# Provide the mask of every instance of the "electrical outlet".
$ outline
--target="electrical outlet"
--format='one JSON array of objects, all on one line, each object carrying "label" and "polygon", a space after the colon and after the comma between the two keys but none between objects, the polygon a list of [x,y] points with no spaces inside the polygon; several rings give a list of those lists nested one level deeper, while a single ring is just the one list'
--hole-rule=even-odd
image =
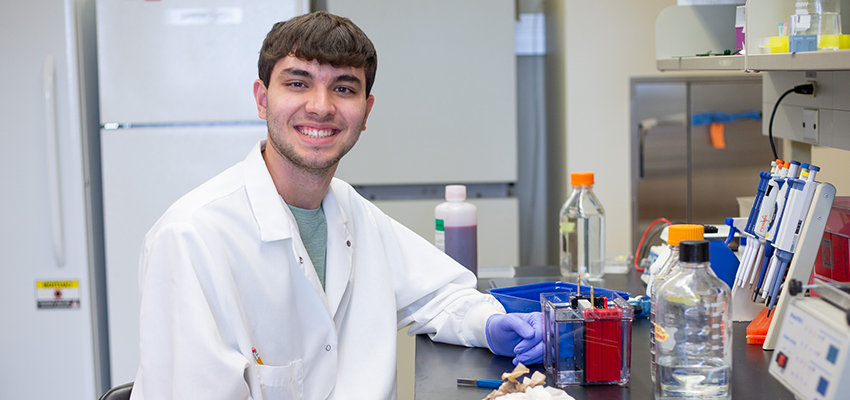
[{"label": "electrical outlet", "polygon": [[802,136],[804,141],[811,143],[818,143],[819,137],[819,110],[815,109],[803,109],[802,120]]}]

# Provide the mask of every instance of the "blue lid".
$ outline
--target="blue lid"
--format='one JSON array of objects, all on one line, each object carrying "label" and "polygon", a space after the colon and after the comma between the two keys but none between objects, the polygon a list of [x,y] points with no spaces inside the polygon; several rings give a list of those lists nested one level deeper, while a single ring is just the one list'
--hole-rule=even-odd
[{"label": "blue lid", "polygon": [[801,165],[801,163],[797,161],[793,160],[791,162],[792,165]]},{"label": "blue lid", "polygon": [[807,163],[803,163],[801,164],[802,168],[808,169],[811,166]]},{"label": "blue lid", "polygon": [[819,171],[820,169],[819,167],[812,165],[810,165],[809,169],[815,171]]}]

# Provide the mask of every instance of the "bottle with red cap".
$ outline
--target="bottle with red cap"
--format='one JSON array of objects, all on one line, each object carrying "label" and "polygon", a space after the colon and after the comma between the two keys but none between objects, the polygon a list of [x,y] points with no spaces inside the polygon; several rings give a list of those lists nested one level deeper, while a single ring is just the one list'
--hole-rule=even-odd
[{"label": "bottle with red cap", "polygon": [[600,279],[604,274],[605,244],[605,235],[604,212],[601,203],[593,192],[594,178],[593,172],[576,172],[571,174],[572,193],[562,207],[560,213],[559,229],[560,233],[560,263],[561,273],[566,281],[573,282],[579,277],[586,280]]}]

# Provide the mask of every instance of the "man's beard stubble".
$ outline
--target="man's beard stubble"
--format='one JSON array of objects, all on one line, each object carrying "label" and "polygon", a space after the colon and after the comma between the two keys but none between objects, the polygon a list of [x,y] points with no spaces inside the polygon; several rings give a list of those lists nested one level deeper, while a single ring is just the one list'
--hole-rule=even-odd
[{"label": "man's beard stubble", "polygon": [[[297,153],[293,146],[285,142],[276,127],[274,115],[271,110],[267,110],[267,125],[269,141],[276,152],[291,165],[296,168],[312,175],[323,175],[330,171],[336,166],[343,156],[349,152],[356,143],[362,130],[363,121],[361,120],[353,131],[355,136],[349,143],[346,141],[345,146],[339,152],[328,159],[318,163],[309,161]],[[300,135],[301,133],[296,131],[295,134]]]}]

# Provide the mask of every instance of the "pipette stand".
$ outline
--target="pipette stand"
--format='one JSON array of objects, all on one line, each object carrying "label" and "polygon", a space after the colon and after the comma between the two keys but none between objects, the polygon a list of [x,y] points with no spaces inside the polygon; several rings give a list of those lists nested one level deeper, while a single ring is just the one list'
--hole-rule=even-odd
[{"label": "pipette stand", "polygon": [[[810,278],[818,251],[822,241],[824,231],[834,199],[836,191],[832,184],[823,182],[819,184],[815,191],[813,199],[805,222],[802,227],[797,248],[788,270],[785,282],[795,279],[807,283]],[[774,314],[763,345],[763,350],[773,350],[779,337],[780,329],[785,316],[785,309],[792,296],[788,295],[789,285],[783,285],[776,306],[772,312]]]}]

